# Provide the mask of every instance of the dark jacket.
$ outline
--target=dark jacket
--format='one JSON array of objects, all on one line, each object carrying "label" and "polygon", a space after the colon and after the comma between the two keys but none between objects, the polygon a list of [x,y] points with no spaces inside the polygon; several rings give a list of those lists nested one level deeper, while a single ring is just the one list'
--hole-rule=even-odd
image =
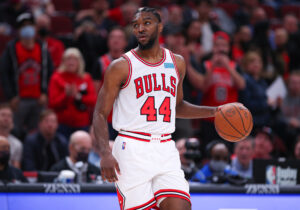
[{"label": "dark jacket", "polygon": [[13,183],[22,182],[28,182],[28,181],[24,176],[21,170],[9,165],[8,166],[3,169],[5,170],[0,171],[0,181],[4,182],[5,183],[9,182]]},{"label": "dark jacket", "polygon": [[245,105],[250,111],[252,113],[254,125],[260,127],[266,125],[268,125],[270,116],[270,110],[268,105],[266,92],[267,88],[268,87],[266,82],[262,79],[258,80],[255,80],[252,76],[248,74],[244,74],[243,76],[244,76],[246,83],[246,88],[242,91],[239,92],[239,101]]},{"label": "dark jacket", "polygon": [[[16,43],[18,42],[18,38],[9,42],[1,58],[0,63],[1,66],[0,73],[1,82],[3,86],[4,92],[6,99],[11,99],[16,96],[18,96],[19,91],[18,82],[19,71],[17,58],[16,51]],[[52,61],[49,54],[47,50],[47,46],[38,41],[41,48],[41,57],[42,55],[41,62],[41,93],[47,94],[47,89],[49,80],[53,70],[53,66]]]},{"label": "dark jacket", "polygon": [[[87,182],[91,182],[96,180],[97,176],[101,175],[100,174],[100,169],[95,166],[92,164],[88,162],[87,172],[86,174],[86,178]],[[64,159],[60,161],[51,167],[50,171],[57,171],[59,172],[63,170],[72,170],[69,166],[65,157]]]},{"label": "dark jacket", "polygon": [[48,145],[47,142],[41,134],[42,133],[38,132],[27,136],[24,143],[23,156],[23,166],[24,170],[28,171],[41,170],[45,171],[49,170],[51,166],[61,160],[68,155],[68,145],[67,141],[63,135],[57,133]]}]

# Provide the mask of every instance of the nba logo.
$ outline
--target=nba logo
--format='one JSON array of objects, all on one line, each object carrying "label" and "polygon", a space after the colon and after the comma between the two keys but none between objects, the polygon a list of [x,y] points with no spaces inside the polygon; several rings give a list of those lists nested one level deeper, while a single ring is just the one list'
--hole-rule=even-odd
[{"label": "nba logo", "polygon": [[126,142],[123,142],[122,146],[122,150],[124,150],[126,146]]},{"label": "nba logo", "polygon": [[276,184],[276,174],[277,176],[276,166],[272,165],[268,165],[266,168],[266,183],[269,184]]}]

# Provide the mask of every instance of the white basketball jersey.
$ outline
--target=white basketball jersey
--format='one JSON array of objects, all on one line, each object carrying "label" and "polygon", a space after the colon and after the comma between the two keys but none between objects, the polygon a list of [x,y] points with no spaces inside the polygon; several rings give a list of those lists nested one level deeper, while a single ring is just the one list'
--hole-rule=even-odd
[{"label": "white basketball jersey", "polygon": [[175,130],[175,113],[176,105],[177,87],[179,80],[179,76],[173,53],[163,47],[163,58],[157,63],[150,63],[140,58],[134,50],[127,52],[123,57],[128,61],[129,67],[129,74],[125,85],[121,89],[114,103],[113,112],[113,128],[118,131],[129,131],[142,132],[154,134],[162,134],[173,133]]}]

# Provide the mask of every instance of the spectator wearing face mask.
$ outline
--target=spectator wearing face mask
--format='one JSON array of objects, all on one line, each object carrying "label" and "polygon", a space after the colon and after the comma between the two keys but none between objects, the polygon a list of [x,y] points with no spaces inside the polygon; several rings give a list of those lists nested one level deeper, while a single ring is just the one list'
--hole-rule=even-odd
[{"label": "spectator wearing face mask", "polygon": [[24,137],[26,133],[36,130],[38,122],[38,116],[47,103],[47,93],[48,81],[52,72],[52,62],[49,54],[46,48],[43,44],[36,40],[36,36],[35,21],[33,17],[30,13],[24,13],[18,16],[17,21],[19,29],[18,34],[18,38],[8,43],[6,49],[3,54],[1,60],[1,64],[0,77],[6,99],[8,99],[15,113],[14,118],[16,136],[20,138]]},{"label": "spectator wearing face mask", "polygon": [[59,162],[51,167],[51,171],[57,171],[59,172],[63,170],[72,170],[76,175],[76,181],[79,183],[90,182],[95,181],[100,174],[99,168],[88,162],[88,156],[91,151],[92,147],[92,139],[90,135],[85,131],[76,131],[70,136],[69,147],[69,156]]},{"label": "spectator wearing face mask", "polygon": [[208,145],[208,150],[210,158],[209,162],[202,167],[191,179],[191,181],[197,181],[203,183],[210,183],[215,181],[211,179],[213,176],[217,176],[224,177],[228,175],[237,175],[237,173],[232,170],[231,169],[229,163],[229,153],[228,149],[225,144],[217,141],[218,142],[211,142],[212,146]]},{"label": "spectator wearing face mask", "polygon": [[6,137],[0,136],[0,183],[1,181],[5,183],[8,182],[16,183],[21,182],[28,182],[26,178],[23,176],[22,171],[14,167],[9,164],[10,154],[10,145]]}]

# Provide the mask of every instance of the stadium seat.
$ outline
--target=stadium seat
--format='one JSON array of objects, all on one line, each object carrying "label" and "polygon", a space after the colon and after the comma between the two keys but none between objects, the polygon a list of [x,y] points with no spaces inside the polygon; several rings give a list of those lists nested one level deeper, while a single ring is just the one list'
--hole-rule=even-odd
[{"label": "stadium seat", "polygon": [[270,18],[276,18],[276,12],[273,7],[272,7],[268,5],[261,5],[261,6],[265,11],[269,19]]},{"label": "stadium seat", "polygon": [[51,17],[51,23],[52,21],[51,28],[52,26],[52,31],[54,34],[55,35],[65,35],[69,34],[73,32],[73,26],[72,21],[69,17],[61,15],[57,16],[55,16]]},{"label": "stadium seat", "polygon": [[291,13],[295,15],[299,18],[300,18],[300,6],[294,5],[285,5],[283,6],[282,6],[280,11],[282,16],[282,17],[286,15],[287,14]]},{"label": "stadium seat", "polygon": [[73,2],[72,0],[52,0],[53,4],[54,4],[55,8],[58,12],[70,12],[74,11]]},{"label": "stadium seat", "polygon": [[93,0],[80,0],[80,9],[90,9],[92,4]]}]

